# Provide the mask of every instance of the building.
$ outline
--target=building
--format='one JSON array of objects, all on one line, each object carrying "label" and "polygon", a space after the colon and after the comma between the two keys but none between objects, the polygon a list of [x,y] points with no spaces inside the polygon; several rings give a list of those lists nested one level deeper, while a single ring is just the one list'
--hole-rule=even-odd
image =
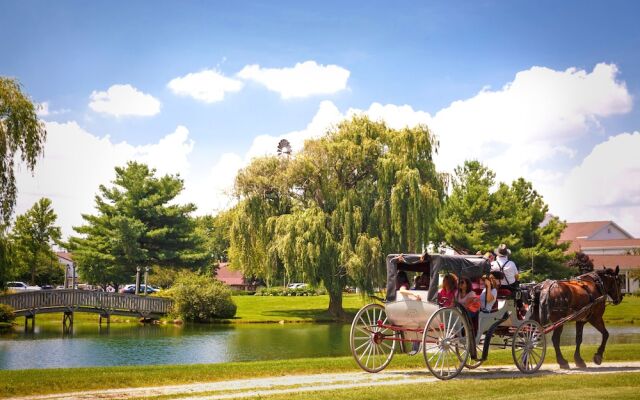
[{"label": "building", "polygon": [[254,291],[256,287],[255,283],[250,282],[244,277],[242,273],[238,271],[234,271],[228,268],[228,263],[222,262],[217,270],[216,278],[231,288],[231,289],[238,290]]},{"label": "building", "polygon": [[75,265],[73,261],[72,254],[68,252],[56,252],[57,257],[59,262],[65,266],[65,277],[64,288],[72,288],[74,284],[74,279],[77,283],[77,278]]},{"label": "building", "polygon": [[629,273],[634,270],[640,270],[640,239],[635,238],[613,221],[591,221],[584,222],[568,223],[560,238],[560,242],[571,242],[568,252],[572,253],[580,251],[588,255],[593,262],[595,268],[607,267],[612,268],[619,266],[622,274],[625,278],[625,284],[622,292],[630,293],[640,290],[639,282],[629,277]]}]

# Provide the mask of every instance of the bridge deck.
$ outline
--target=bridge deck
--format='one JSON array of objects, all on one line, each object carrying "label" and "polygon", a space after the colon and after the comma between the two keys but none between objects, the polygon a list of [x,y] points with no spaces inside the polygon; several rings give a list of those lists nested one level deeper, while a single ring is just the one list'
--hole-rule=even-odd
[{"label": "bridge deck", "polygon": [[168,314],[171,310],[173,301],[167,298],[140,296],[125,294],[64,289],[66,290],[42,290],[3,295],[0,295],[0,303],[9,305],[15,310],[15,314],[19,316],[29,316],[41,313],[70,312],[85,312],[98,313],[104,315],[125,315],[145,317],[158,317]]}]

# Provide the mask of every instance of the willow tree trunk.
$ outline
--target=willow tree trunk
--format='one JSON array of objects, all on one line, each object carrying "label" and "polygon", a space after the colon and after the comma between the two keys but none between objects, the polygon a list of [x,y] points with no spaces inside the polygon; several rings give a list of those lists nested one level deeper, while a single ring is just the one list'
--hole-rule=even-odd
[{"label": "willow tree trunk", "polygon": [[337,291],[333,290],[328,291],[329,297],[329,305],[328,312],[337,319],[341,321],[348,321],[349,317],[342,307],[342,291],[341,289]]}]

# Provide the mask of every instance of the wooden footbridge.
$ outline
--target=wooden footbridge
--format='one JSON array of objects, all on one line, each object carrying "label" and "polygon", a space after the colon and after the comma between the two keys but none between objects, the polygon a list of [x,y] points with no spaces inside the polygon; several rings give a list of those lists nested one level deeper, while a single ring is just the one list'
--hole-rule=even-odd
[{"label": "wooden footbridge", "polygon": [[148,319],[157,319],[169,313],[173,305],[173,300],[165,298],[103,292],[65,289],[63,290],[48,290],[30,291],[12,294],[0,295],[0,304],[5,304],[12,307],[16,315],[25,317],[25,329],[30,319],[32,330],[35,324],[35,315],[45,313],[64,313],[63,324],[64,328],[70,328],[73,323],[73,314],[77,312],[100,313],[100,325],[105,318],[108,325],[111,315],[133,316]]}]

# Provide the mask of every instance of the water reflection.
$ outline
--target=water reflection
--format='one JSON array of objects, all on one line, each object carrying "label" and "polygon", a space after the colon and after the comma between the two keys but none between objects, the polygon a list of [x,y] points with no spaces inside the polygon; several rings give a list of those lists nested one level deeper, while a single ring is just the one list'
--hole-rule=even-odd
[{"label": "water reflection", "polygon": [[[96,323],[74,323],[72,335],[63,335],[61,323],[39,321],[33,334],[18,330],[0,337],[0,369],[52,368],[90,366],[166,364],[216,363],[234,361],[285,359],[307,357],[348,356],[349,326],[340,324],[232,325],[203,326],[145,325],[112,324],[107,331],[105,324],[101,329]],[[609,326],[610,335],[609,343],[621,343],[640,342],[640,326]],[[600,344],[600,334],[593,328],[585,327],[584,344]],[[575,344],[575,324],[566,326],[562,336],[563,344]]]}]

